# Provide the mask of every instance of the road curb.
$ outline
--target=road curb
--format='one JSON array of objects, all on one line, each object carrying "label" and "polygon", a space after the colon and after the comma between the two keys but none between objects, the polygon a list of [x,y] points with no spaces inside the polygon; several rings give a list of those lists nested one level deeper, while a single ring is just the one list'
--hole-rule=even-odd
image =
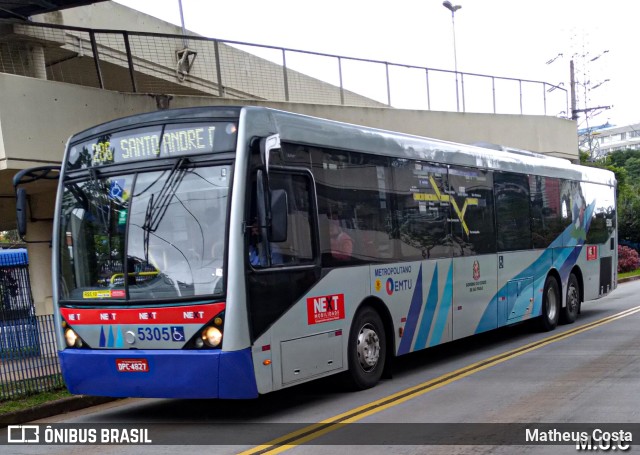
[{"label": "road curb", "polygon": [[634,276],[623,278],[618,279],[618,283],[623,283],[631,281],[639,280],[640,279],[640,275],[635,275],[637,276]]},{"label": "road curb", "polygon": [[0,428],[5,427],[9,425],[20,424],[70,412],[118,400],[120,398],[89,396],[81,395],[61,399],[46,403],[41,404],[29,409],[11,412],[0,415]]}]

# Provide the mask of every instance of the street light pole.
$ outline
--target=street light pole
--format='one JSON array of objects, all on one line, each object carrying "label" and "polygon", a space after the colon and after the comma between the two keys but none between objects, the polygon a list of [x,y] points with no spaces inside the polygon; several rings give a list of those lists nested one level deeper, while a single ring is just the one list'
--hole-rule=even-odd
[{"label": "street light pole", "polygon": [[181,23],[183,38],[183,47],[187,49],[188,45],[186,39],[186,33],[184,17],[183,12],[182,0],[178,0],[179,8]]},{"label": "street light pole", "polygon": [[455,12],[460,9],[461,9],[462,5],[454,5],[448,0],[444,0],[443,5],[444,7],[451,11],[452,21],[453,38],[454,58],[455,81],[456,83],[456,97],[457,111],[460,112],[459,101],[459,89],[458,80],[457,57],[456,43],[455,24]]}]

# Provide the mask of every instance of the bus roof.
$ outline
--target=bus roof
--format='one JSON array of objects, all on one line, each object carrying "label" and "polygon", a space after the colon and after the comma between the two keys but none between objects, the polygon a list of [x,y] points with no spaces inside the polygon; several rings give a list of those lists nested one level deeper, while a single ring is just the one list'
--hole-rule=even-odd
[{"label": "bus roof", "polygon": [[462,144],[335,121],[258,106],[208,106],[165,110],[131,116],[115,120],[93,127],[73,136],[69,143],[73,143],[111,131],[131,128],[144,124],[199,120],[215,118],[239,118],[246,122],[249,136],[260,134],[279,134],[281,141],[355,151],[455,165],[546,176],[605,184],[615,185],[615,175],[607,170],[572,164],[569,160],[526,151],[506,148],[499,150]]},{"label": "bus roof", "polygon": [[[391,156],[464,166],[577,180],[611,185],[615,185],[615,174],[608,170],[572,164],[569,160],[516,149],[504,151],[428,138],[317,118],[275,110],[269,110],[281,141],[324,146]],[[247,108],[248,112],[259,108]]]}]

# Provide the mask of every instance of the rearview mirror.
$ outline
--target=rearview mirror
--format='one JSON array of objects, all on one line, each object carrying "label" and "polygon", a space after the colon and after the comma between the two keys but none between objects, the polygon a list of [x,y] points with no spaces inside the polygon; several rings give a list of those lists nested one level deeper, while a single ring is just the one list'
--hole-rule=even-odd
[{"label": "rearview mirror", "polygon": [[27,213],[28,207],[27,194],[25,188],[17,188],[16,193],[16,215],[17,227],[18,233],[21,238],[26,235],[27,227]]}]

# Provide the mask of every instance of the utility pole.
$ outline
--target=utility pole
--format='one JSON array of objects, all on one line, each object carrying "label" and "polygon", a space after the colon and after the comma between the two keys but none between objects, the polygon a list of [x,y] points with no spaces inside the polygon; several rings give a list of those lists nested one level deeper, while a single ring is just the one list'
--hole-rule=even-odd
[{"label": "utility pole", "polygon": [[585,109],[577,109],[576,88],[577,82],[575,79],[575,70],[573,58],[570,62],[570,85],[571,107],[572,120],[578,120],[578,113],[584,113],[587,117],[590,112],[598,110],[608,110],[613,106],[606,106],[586,107],[586,98],[585,101]]},{"label": "utility pole", "polygon": [[570,85],[571,107],[571,120],[577,121],[578,118],[576,96],[576,90],[575,71],[574,62],[572,58],[570,61]]},{"label": "utility pole", "polygon": [[[570,85],[571,107],[571,119],[575,121],[579,120],[579,114],[584,114],[585,118],[586,128],[587,142],[589,150],[589,156],[590,160],[594,160],[598,157],[594,156],[598,148],[598,144],[596,141],[595,148],[593,135],[589,125],[589,120],[593,111],[608,110],[613,106],[599,105],[601,106],[588,107],[587,104],[589,101],[588,92],[594,88],[597,88],[605,82],[610,81],[607,79],[591,87],[591,82],[586,76],[583,85],[585,94],[584,99],[584,108],[580,109],[577,108],[577,87],[578,81],[576,81],[574,60],[570,59]],[[600,56],[600,55],[589,60],[592,61],[597,60]],[[608,51],[603,52],[607,53]]]}]

